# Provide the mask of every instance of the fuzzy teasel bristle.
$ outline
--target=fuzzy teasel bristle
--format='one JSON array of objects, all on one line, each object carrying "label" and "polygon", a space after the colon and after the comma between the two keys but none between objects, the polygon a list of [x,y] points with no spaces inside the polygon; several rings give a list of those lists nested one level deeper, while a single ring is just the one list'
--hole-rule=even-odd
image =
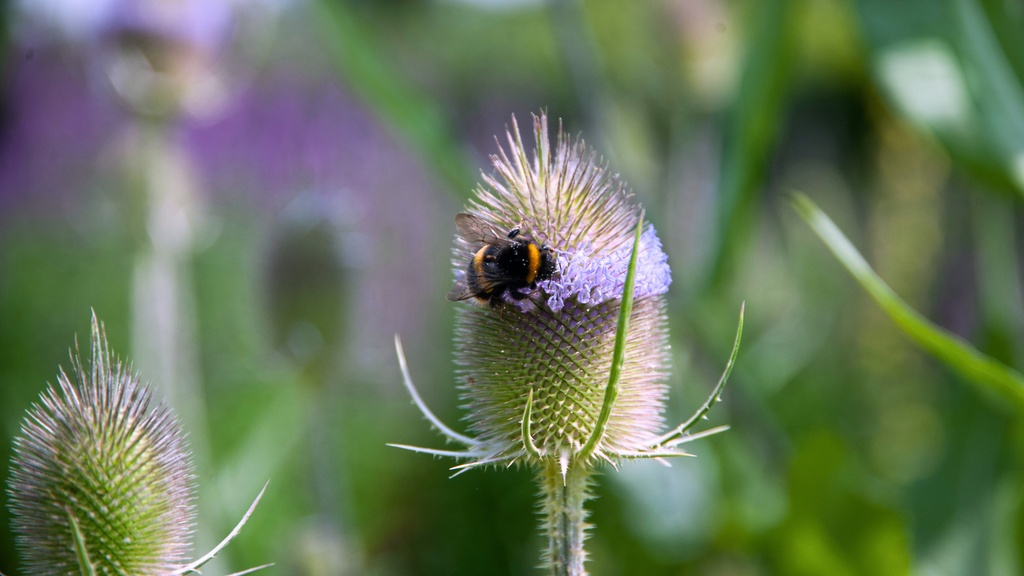
[{"label": "fuzzy teasel bristle", "polygon": [[80,575],[85,574],[132,575],[165,574],[178,567],[188,550],[193,523],[193,477],[190,457],[181,428],[165,406],[153,406],[151,395],[126,364],[116,359],[108,348],[103,326],[93,316],[91,362],[85,367],[77,352],[72,356],[72,378],[61,369],[56,388],[50,387],[30,409],[15,441],[9,488],[9,506],[17,544],[28,575]]},{"label": "fuzzy teasel bristle", "polygon": [[[504,182],[488,177],[467,212],[503,235],[516,227],[520,236],[552,249],[557,258],[557,271],[552,278],[535,283],[537,288],[528,297],[493,306],[461,306],[456,316],[456,360],[472,427],[481,446],[494,459],[569,460],[580,451],[594,431],[608,384],[622,295],[640,211],[622,184],[599,165],[582,141],[573,142],[560,131],[554,151],[550,149],[546,117],[533,120],[538,152],[528,159],[516,125],[508,135],[510,153],[491,158]],[[671,282],[667,259],[653,226],[645,224],[640,237],[632,313],[625,344],[625,358],[618,397],[605,434],[592,456],[611,460],[643,449],[661,427],[670,359],[664,296]],[[456,276],[460,278],[479,247],[458,235],[453,260]],[[525,450],[521,422],[532,390],[532,439],[538,452]]]}]

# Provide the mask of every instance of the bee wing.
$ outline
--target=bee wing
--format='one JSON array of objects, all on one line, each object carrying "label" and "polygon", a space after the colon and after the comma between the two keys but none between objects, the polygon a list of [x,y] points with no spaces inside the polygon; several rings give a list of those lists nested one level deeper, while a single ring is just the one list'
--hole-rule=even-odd
[{"label": "bee wing", "polygon": [[492,227],[482,220],[476,217],[466,213],[460,213],[455,216],[455,222],[460,234],[469,242],[475,244],[485,244],[504,245],[512,242],[509,238],[495,231]]},{"label": "bee wing", "polygon": [[449,301],[460,301],[468,299],[474,296],[474,294],[470,289],[464,279],[461,278],[456,281],[451,291],[447,293],[446,298]]}]

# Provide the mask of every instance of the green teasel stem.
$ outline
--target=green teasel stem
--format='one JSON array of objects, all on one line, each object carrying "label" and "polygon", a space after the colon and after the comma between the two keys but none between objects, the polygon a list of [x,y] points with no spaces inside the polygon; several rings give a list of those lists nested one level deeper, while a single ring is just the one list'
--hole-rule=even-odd
[{"label": "green teasel stem", "polygon": [[590,525],[585,522],[587,514],[583,504],[592,497],[590,490],[593,472],[591,468],[575,463],[563,474],[558,461],[554,459],[547,459],[544,467],[539,474],[545,530],[549,537],[549,546],[545,556],[551,576],[583,576],[587,574],[584,565],[586,554],[583,543]]},{"label": "green teasel stem", "polygon": [[[641,211],[637,224],[635,238],[625,282],[618,320],[615,343],[609,377],[600,414],[590,437],[575,458],[569,461],[567,470],[562,460],[547,459],[540,476],[546,530],[549,536],[549,547],[546,555],[552,576],[586,576],[584,565],[586,554],[583,544],[589,526],[585,521],[587,513],[583,504],[592,497],[589,490],[593,471],[588,462],[602,440],[618,394],[618,387],[625,358],[625,343],[632,308],[637,260],[645,213]],[[528,443],[527,450],[535,455],[535,447],[531,451],[532,439],[528,436],[532,397],[531,389],[523,421],[524,443]]]},{"label": "green teasel stem", "polygon": [[594,453],[603,437],[617,396],[621,373],[625,359],[625,344],[632,308],[637,261],[644,220],[644,210],[641,211],[636,228],[636,232],[623,292],[618,319],[615,343],[610,371],[609,381],[607,385],[601,411],[592,433],[588,440],[577,456],[579,462],[586,463]]}]

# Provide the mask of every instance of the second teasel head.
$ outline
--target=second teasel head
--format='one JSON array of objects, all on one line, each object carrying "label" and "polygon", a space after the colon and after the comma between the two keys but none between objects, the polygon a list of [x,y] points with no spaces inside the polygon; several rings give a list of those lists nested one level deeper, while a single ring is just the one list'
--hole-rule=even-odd
[{"label": "second teasel head", "polygon": [[[487,292],[470,294],[484,306],[460,306],[456,319],[456,364],[471,431],[476,435],[477,464],[523,461],[533,464],[556,461],[564,467],[583,450],[597,423],[609,378],[622,295],[641,211],[616,177],[607,173],[582,141],[574,141],[559,131],[553,150],[550,144],[546,116],[534,117],[535,153],[528,156],[515,121],[508,135],[508,149],[491,158],[502,181],[488,176],[464,214],[459,216],[453,263],[456,282],[449,299],[483,283]],[[670,357],[664,296],[671,282],[667,259],[653,226],[645,224],[640,234],[632,311],[625,343],[625,358],[617,398],[602,439],[590,456],[613,462],[648,448],[662,424]],[[524,268],[504,279],[507,285],[494,287],[498,279],[481,267],[484,256],[504,256],[499,251],[520,250]],[[527,449],[521,423],[531,397],[531,437],[537,451]],[[490,242],[505,248],[489,249]]]},{"label": "second teasel head", "polygon": [[[103,328],[94,315],[92,321],[92,353],[87,364],[75,352],[72,373],[59,372],[56,387],[50,387],[30,409],[15,440],[8,496],[16,547],[20,550],[26,575],[93,574],[100,575],[126,574],[145,575],[168,574],[181,566],[189,549],[194,527],[194,481],[191,456],[178,421],[164,404],[155,406],[151,395],[128,364],[120,362],[108,347]],[[81,537],[80,548],[74,545],[76,534]]]}]

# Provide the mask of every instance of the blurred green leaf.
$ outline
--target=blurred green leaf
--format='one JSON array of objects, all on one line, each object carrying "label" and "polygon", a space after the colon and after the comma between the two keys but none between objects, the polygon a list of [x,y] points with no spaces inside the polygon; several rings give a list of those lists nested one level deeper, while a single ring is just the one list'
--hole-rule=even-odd
[{"label": "blurred green leaf", "polygon": [[934,133],[956,161],[990,185],[1024,193],[1024,86],[1019,72],[1024,69],[1024,54],[1020,42],[1020,16],[1015,15],[1007,3],[964,0],[889,2],[885,0],[859,0],[857,4],[867,47],[872,55],[874,76],[900,112],[914,123]]},{"label": "blurred green leaf", "polygon": [[373,35],[372,28],[362,21],[346,0],[320,0],[312,3],[313,19],[319,30],[324,45],[347,85],[378,118],[381,122],[390,127],[420,154],[426,166],[444,178],[460,199],[467,198],[475,183],[475,170],[452,133],[442,111],[429,97],[402,77],[382,55],[381,43]]},{"label": "blurred green leaf", "polygon": [[1024,412],[1024,376],[992,358],[981,353],[964,340],[934,325],[910,307],[886,285],[829,217],[804,195],[795,193],[792,199],[793,206],[859,283],[894,321],[921,346],[983,390],[989,392],[995,392],[1012,403],[1017,410]]}]

